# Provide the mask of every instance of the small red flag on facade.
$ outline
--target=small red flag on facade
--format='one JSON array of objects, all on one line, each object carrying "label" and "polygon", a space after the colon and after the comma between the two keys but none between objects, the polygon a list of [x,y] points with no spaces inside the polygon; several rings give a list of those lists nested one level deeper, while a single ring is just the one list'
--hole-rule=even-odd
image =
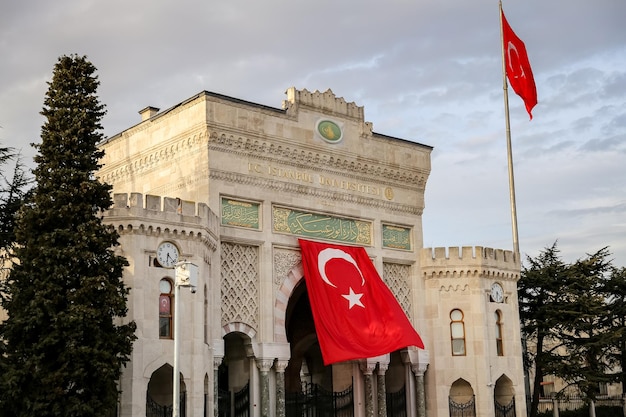
[{"label": "small red flag on facade", "polygon": [[537,95],[535,83],[525,46],[522,40],[516,36],[506,19],[503,11],[501,11],[503,42],[504,59],[505,61],[506,75],[513,90],[523,99],[527,112],[532,120],[532,109],[537,103]]},{"label": "small red flag on facade", "polygon": [[424,347],[422,340],[411,324],[394,295],[381,279],[364,248],[321,243],[300,239],[303,269],[317,335],[325,365],[348,360],[369,358],[389,353],[408,346]]}]

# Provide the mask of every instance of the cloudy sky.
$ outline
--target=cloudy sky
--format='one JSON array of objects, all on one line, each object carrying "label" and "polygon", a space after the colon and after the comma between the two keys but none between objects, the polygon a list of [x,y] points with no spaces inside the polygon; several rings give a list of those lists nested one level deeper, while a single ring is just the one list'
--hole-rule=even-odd
[{"label": "cloudy sky", "polygon": [[[512,249],[498,9],[497,0],[376,0],[180,0],[176,1],[116,0],[3,1],[0,10],[0,145],[20,148],[27,162],[35,155],[29,144],[38,141],[43,118],[39,115],[53,66],[59,56],[74,53],[87,56],[97,68],[101,85],[98,95],[109,111],[103,121],[106,136],[113,135],[141,120],[137,112],[148,105],[166,109],[204,90],[279,108],[288,87],[324,91],[331,89],[336,95],[365,108],[365,116],[377,132],[433,146],[432,171],[427,187],[424,220],[424,246],[481,246]],[[617,266],[626,265],[626,0],[504,0],[503,7],[511,27],[526,44],[536,81],[539,102],[530,121],[520,98],[509,89],[509,96],[520,248],[523,255],[534,256],[557,240],[562,256],[568,263],[608,245]]]}]

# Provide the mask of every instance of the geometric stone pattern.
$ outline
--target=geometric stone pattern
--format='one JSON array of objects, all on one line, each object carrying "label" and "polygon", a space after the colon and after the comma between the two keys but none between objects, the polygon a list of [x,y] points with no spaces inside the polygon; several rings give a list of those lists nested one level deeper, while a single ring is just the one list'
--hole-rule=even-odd
[{"label": "geometric stone pattern", "polygon": [[259,305],[258,275],[259,263],[259,251],[257,246],[244,245],[227,242],[221,242],[221,320],[222,326],[234,322],[246,323],[254,329],[258,329]]},{"label": "geometric stone pattern", "polygon": [[391,263],[383,263],[383,280],[390,289],[401,306],[409,319],[412,319],[411,314],[411,302],[409,282],[410,270],[410,265]]}]

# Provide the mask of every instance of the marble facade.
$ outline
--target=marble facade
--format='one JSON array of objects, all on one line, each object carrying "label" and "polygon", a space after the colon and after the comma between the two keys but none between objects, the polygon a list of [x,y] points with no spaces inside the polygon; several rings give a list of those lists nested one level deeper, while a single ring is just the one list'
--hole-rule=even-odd
[{"label": "marble facade", "polygon": [[[114,205],[105,217],[120,233],[120,253],[130,261],[124,277],[130,287],[129,318],[137,321],[137,337],[131,360],[121,380],[120,416],[144,416],[151,404],[172,405],[173,339],[166,329],[168,316],[180,315],[180,376],[187,416],[219,416],[219,396],[247,389],[250,416],[289,416],[288,397],[306,383],[317,384],[335,392],[351,389],[353,416],[387,416],[386,394],[404,391],[406,416],[448,417],[451,403],[466,404],[473,401],[477,416],[494,416],[495,401],[503,405],[515,403],[515,416],[525,416],[525,394],[516,288],[521,263],[511,252],[481,247],[455,248],[423,248],[422,218],[425,207],[424,194],[431,167],[431,146],[376,133],[364,117],[364,108],[336,96],[332,91],[312,92],[290,88],[280,109],[204,91],[166,110],[148,107],[140,112],[142,121],[100,144],[105,153],[98,177],[113,186]],[[424,351],[410,348],[378,357],[323,367],[310,312],[297,241],[299,237],[365,247],[372,261],[426,344]],[[175,280],[174,271],[158,264],[157,247],[164,241],[176,245],[180,258],[198,266],[199,278],[195,294],[182,287],[179,296],[180,311],[161,314],[159,304],[173,301],[162,285]],[[451,328],[462,329],[463,355],[453,354]],[[489,295],[494,281],[503,286],[504,300],[496,303]],[[460,321],[451,318],[453,309],[463,312]]]}]

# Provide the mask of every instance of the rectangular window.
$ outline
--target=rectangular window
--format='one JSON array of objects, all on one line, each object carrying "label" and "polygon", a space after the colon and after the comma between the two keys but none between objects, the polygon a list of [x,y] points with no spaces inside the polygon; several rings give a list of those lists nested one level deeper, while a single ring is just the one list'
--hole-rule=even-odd
[{"label": "rectangular window", "polygon": [[462,356],[466,354],[465,351],[465,343],[464,339],[453,339],[452,342],[452,351],[453,355],[458,356]]},{"label": "rectangular window", "polygon": [[172,311],[171,294],[161,294],[159,298],[159,337],[162,338],[170,339],[173,337],[172,328]]}]

